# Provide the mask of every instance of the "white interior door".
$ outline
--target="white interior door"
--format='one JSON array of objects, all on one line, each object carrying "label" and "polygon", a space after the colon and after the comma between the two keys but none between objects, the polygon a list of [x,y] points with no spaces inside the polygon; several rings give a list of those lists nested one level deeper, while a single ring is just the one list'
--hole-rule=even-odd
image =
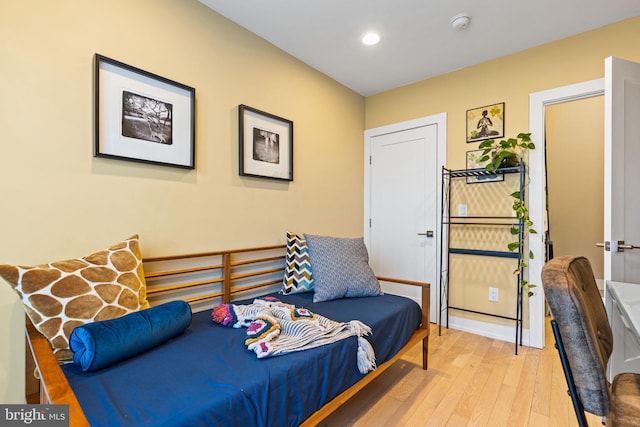
[{"label": "white interior door", "polygon": [[[429,282],[431,286],[430,320],[436,322],[439,249],[439,191],[440,187],[439,134],[440,124],[430,123],[417,127],[414,123],[406,128],[396,127],[376,132],[368,131],[368,137],[365,142],[368,146],[368,207],[365,211],[365,226],[371,266],[377,275]],[[402,295],[419,300],[420,290],[383,282],[383,290],[388,293]]]},{"label": "white interior door", "polygon": [[617,242],[623,242],[627,245],[640,246],[640,192],[639,188],[640,180],[640,64],[616,58],[610,57],[605,60],[605,187],[604,238],[610,249],[604,251],[604,281],[640,283],[640,249],[626,249]]}]

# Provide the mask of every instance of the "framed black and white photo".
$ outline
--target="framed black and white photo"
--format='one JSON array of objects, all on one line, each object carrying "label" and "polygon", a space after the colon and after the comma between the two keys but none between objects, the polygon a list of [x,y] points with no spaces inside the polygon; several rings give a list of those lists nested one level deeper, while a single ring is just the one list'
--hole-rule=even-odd
[{"label": "framed black and white photo", "polygon": [[109,58],[95,54],[95,145],[94,156],[162,165],[190,169],[195,169],[195,89]]},{"label": "framed black and white photo", "polygon": [[239,175],[244,176],[252,176],[282,180],[293,181],[293,122],[266,112],[241,104],[239,108]]},{"label": "framed black and white photo", "polygon": [[469,143],[490,139],[504,138],[504,124],[505,102],[467,110],[466,142]]},{"label": "framed black and white photo", "polygon": [[486,166],[489,162],[488,160],[483,162],[481,160],[484,150],[475,150],[466,152],[466,169],[468,174],[466,177],[466,184],[504,181],[504,174],[486,170]]}]

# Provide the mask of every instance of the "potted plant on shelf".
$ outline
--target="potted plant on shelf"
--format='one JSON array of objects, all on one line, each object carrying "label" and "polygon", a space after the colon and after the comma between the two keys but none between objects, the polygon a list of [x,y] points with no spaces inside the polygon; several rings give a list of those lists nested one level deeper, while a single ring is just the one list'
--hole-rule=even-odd
[{"label": "potted plant on shelf", "polygon": [[[487,163],[485,168],[490,171],[494,171],[505,168],[519,166],[524,159],[529,150],[535,149],[535,144],[530,140],[531,133],[520,133],[514,138],[498,141],[491,139],[482,142],[478,147],[483,150],[479,163]],[[523,272],[527,265],[524,254],[528,234],[537,234],[529,215],[529,211],[519,190],[509,195],[514,199],[512,207],[517,219],[523,221],[522,239],[519,238],[520,232],[519,226],[512,226],[510,230],[511,234],[518,237],[516,241],[511,242],[507,245],[510,252],[520,251],[520,263],[513,274],[519,274],[521,287],[526,290],[529,297],[533,295],[533,289],[536,285],[528,282],[524,277]],[[534,259],[533,251],[529,250],[527,259]]]},{"label": "potted plant on shelf", "polygon": [[516,138],[509,138],[505,140],[498,141],[491,139],[483,141],[479,146],[483,151],[480,162],[488,162],[486,166],[486,170],[494,170],[507,167],[518,166],[523,159],[528,150],[535,149],[535,145],[531,140],[530,133],[519,133]]}]

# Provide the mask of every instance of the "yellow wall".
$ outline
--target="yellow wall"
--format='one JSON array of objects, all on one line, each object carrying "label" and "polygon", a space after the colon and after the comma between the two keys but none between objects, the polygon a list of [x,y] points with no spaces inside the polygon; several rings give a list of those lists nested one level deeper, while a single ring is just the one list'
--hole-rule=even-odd
[{"label": "yellow wall", "polygon": [[[284,243],[285,230],[349,236],[362,236],[364,98],[218,15],[195,0],[67,0],[54,2],[30,0],[0,0],[0,184],[1,204],[0,263],[28,265],[84,255],[139,232],[144,256]],[[196,167],[195,171],[93,158],[93,54],[97,53],[196,88]],[[294,121],[294,179],[291,183],[238,176],[237,105],[245,104]],[[23,310],[11,288],[1,284],[0,295],[0,402],[17,403],[23,401]]]},{"label": "yellow wall", "polygon": [[[466,143],[466,110],[472,109],[505,101],[505,136],[510,137],[529,130],[529,94],[536,92],[604,77],[604,59],[610,55],[640,62],[640,51],[636,45],[640,37],[640,16],[585,33],[408,85],[366,98],[365,129],[373,128],[443,112],[447,114],[447,167],[454,169],[464,169],[466,165],[466,151],[478,149],[479,143]],[[481,272],[490,276],[496,285],[513,279],[500,273],[500,266],[490,269],[487,262]],[[507,308],[488,302],[488,294],[478,291],[478,298],[483,295],[484,301],[478,303],[475,309],[493,313]],[[464,281],[467,285],[471,284],[466,272],[454,271],[452,265],[450,280]],[[464,264],[464,269],[476,269],[477,259]],[[484,317],[478,320],[501,324],[499,320]],[[528,318],[526,298],[524,321],[526,327]],[[541,286],[538,278],[529,278],[530,282]],[[535,223],[534,229],[542,233],[543,226]],[[462,290],[461,299],[469,289]],[[484,283],[485,290],[491,283]],[[572,211],[560,215],[571,215]]]},{"label": "yellow wall", "polygon": [[388,124],[444,112],[447,112],[447,162],[449,167],[456,169],[465,167],[465,151],[477,148],[477,143],[466,144],[465,140],[466,124],[466,110],[505,101],[505,136],[512,136],[529,129],[529,94],[540,91],[604,77],[604,58],[614,56],[640,62],[640,51],[636,45],[640,37],[640,16],[572,37],[503,57],[372,96],[366,99],[365,128],[369,129]]},{"label": "yellow wall", "polygon": [[549,224],[550,238],[553,242],[554,256],[565,255],[585,255],[591,263],[595,277],[600,279],[604,278],[604,259],[602,249],[595,246],[595,242],[604,242],[604,96],[590,98],[551,106],[546,109],[547,172],[549,197]]}]

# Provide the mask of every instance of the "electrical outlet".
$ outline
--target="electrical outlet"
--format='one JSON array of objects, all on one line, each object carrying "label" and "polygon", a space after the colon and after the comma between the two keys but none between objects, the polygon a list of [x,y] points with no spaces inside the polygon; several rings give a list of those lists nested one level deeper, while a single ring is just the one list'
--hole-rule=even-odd
[{"label": "electrical outlet", "polygon": [[458,205],[458,216],[461,217],[466,217],[467,215],[467,205],[465,204],[462,204]]},{"label": "electrical outlet", "polygon": [[498,302],[499,300],[499,290],[498,288],[490,287],[489,290],[488,300],[492,302]]}]

